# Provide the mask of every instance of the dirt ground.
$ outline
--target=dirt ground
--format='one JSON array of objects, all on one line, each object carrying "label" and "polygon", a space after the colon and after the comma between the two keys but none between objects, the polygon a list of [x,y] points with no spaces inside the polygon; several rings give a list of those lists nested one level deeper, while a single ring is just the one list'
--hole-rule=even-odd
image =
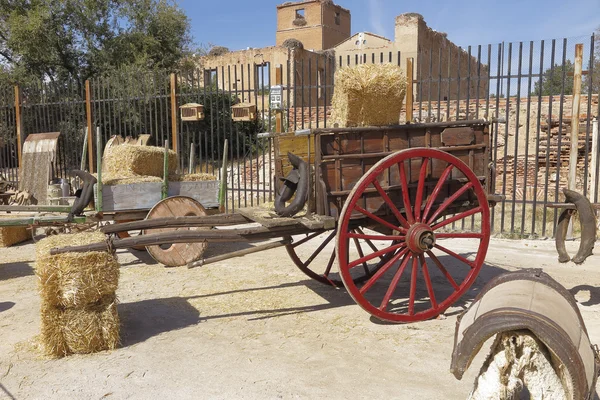
[{"label": "dirt ground", "polygon": [[[17,399],[199,399],[294,399],[464,399],[469,393],[487,350],[483,349],[461,382],[456,380],[449,370],[456,318],[488,280],[502,272],[534,267],[542,268],[575,294],[593,343],[600,343],[600,256],[591,256],[584,265],[559,264],[552,241],[516,241],[493,239],[482,271],[472,289],[440,319],[404,325],[380,324],[355,304],[344,290],[330,288],[309,279],[294,267],[283,248],[276,249],[191,270],[184,268],[168,269],[151,261],[144,252],[119,252],[122,269],[119,312],[122,320],[122,346],[114,351],[56,360],[45,358],[36,346],[39,329],[39,300],[34,272],[34,244],[26,244],[0,251],[0,398]],[[213,255],[236,247],[214,246],[208,250]],[[459,241],[452,250],[458,251],[463,244]],[[572,255],[577,243],[570,243]]]}]

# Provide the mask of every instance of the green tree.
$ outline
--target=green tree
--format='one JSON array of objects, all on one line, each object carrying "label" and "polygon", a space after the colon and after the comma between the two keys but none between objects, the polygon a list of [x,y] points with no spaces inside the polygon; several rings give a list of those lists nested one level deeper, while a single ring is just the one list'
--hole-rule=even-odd
[{"label": "green tree", "polygon": [[104,74],[123,66],[132,65],[148,69],[172,69],[188,53],[191,41],[189,19],[172,0],[7,0],[0,2],[0,63],[4,68],[3,76],[21,82],[31,77],[53,81],[75,79],[80,85],[87,78]]},{"label": "green tree", "polygon": [[[536,82],[533,90],[532,95],[540,95],[540,91],[542,96],[554,95],[558,95],[562,94],[569,95],[573,93],[573,79],[574,65],[570,60],[566,60],[564,66],[556,64],[551,68],[546,69],[543,74],[541,79]],[[564,76],[564,87],[563,84],[563,74]]]}]

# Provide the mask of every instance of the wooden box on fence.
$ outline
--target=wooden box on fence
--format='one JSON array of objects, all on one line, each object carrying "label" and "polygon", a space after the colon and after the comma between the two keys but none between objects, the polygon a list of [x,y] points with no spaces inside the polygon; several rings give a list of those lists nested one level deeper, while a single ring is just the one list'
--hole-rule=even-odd
[{"label": "wooden box on fence", "polygon": [[232,106],[232,120],[241,122],[246,121],[253,121],[257,119],[256,105],[249,104],[245,103],[240,103]]},{"label": "wooden box on fence", "polygon": [[[114,185],[104,185],[102,189],[103,201],[103,211],[107,212],[116,211],[128,211],[146,209],[150,209],[161,200],[161,196],[162,182],[144,182],[137,183]],[[218,194],[220,185],[220,181],[186,181],[178,182],[174,181],[169,183],[168,190],[168,196],[186,196],[194,199],[201,203],[204,208],[215,208],[219,206]]]},{"label": "wooden box on fence", "polygon": [[[314,176],[313,169],[314,171],[315,153],[315,134],[297,136],[293,131],[274,136],[275,162],[276,185],[279,190],[281,183],[279,180],[280,177],[285,177],[293,168],[288,158],[288,151],[308,162],[311,170],[311,177]],[[315,199],[313,182],[311,182],[309,207],[309,211],[315,211],[314,199]]]},{"label": "wooden box on fence", "polygon": [[204,119],[204,107],[202,104],[194,103],[188,103],[180,106],[180,115],[182,121],[200,121]]}]

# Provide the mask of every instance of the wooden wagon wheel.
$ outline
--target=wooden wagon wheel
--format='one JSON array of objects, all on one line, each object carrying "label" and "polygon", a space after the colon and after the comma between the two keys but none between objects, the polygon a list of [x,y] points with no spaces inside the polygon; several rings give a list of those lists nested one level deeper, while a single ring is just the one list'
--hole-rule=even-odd
[{"label": "wooden wagon wheel", "polygon": [[[191,262],[199,260],[203,254],[207,246],[207,242],[198,242],[194,243],[182,243],[146,246],[148,253],[157,261],[168,267],[184,266]],[[155,205],[149,212],[146,219],[183,216],[203,216],[207,215],[206,211],[202,205],[194,199],[183,196],[174,196],[162,200]],[[201,228],[191,228],[184,227],[180,228],[169,228],[147,229],[143,231],[143,234],[158,233],[163,233],[178,230],[186,230],[203,229]]]},{"label": "wooden wagon wheel", "polygon": [[[328,231],[319,231],[308,234],[304,237],[297,240],[286,246],[287,251],[294,264],[304,273],[311,278],[323,284],[339,287],[344,285],[338,271],[335,245],[336,229]],[[380,263],[372,265],[365,265],[352,273],[355,283],[359,283],[371,277],[376,270],[383,265],[382,260],[387,260],[382,255]],[[373,241],[366,239],[363,244],[366,247],[374,248]],[[356,239],[355,244],[359,252],[363,252],[361,244]],[[361,234],[362,230],[357,226],[351,232]]]},{"label": "wooden wagon wheel", "polygon": [[[142,234],[142,230],[138,230],[140,231],[136,231],[133,235],[128,231],[118,232],[115,234],[121,239],[129,238],[134,236],[138,236]],[[147,247],[143,246],[134,246],[133,249],[140,251],[145,251]],[[136,220],[115,220],[116,225],[117,224],[135,221]]]},{"label": "wooden wagon wheel", "polygon": [[[339,220],[337,240],[337,255],[343,282],[350,294],[361,307],[379,319],[395,322],[410,322],[423,320],[439,315],[465,293],[475,280],[483,264],[489,243],[489,208],[486,195],[479,179],[466,164],[451,154],[432,148],[415,148],[401,151],[384,158],[370,169],[355,186],[346,201]],[[371,278],[358,285],[352,278],[353,271],[373,262],[381,264],[381,256],[388,259]],[[376,213],[367,211],[366,198],[378,195],[383,203]],[[363,247],[370,250],[367,254],[352,245],[357,241],[369,240],[377,244],[377,248]],[[363,233],[356,233],[356,223],[370,227]],[[456,222],[462,232],[454,232],[449,230]],[[381,211],[387,211],[381,218]]]}]

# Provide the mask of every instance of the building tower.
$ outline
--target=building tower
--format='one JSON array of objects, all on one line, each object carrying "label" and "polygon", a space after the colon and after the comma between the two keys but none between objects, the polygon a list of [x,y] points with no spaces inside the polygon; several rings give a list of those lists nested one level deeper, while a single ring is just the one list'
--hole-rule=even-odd
[{"label": "building tower", "polygon": [[350,11],[334,3],[330,0],[307,0],[296,2],[288,2],[277,6],[277,22],[276,45],[281,46],[287,39],[295,39],[301,41],[305,49],[312,50],[325,50],[333,47],[350,37],[351,29],[351,18]]}]

